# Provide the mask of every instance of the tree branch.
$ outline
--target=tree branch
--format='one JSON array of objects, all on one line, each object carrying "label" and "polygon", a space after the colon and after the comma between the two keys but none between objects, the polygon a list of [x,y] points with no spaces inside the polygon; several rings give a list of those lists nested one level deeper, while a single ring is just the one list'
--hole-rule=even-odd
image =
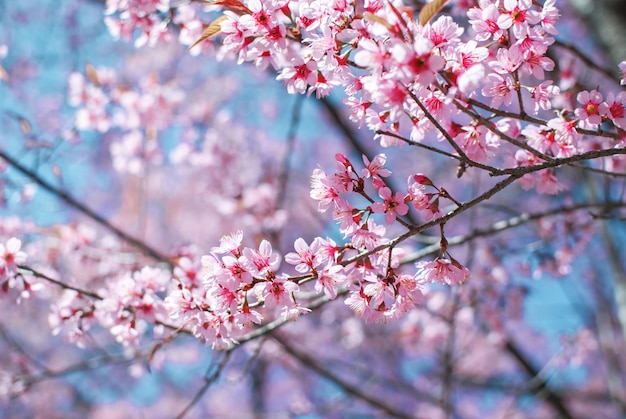
[{"label": "tree branch", "polygon": [[363,392],[362,389],[349,383],[329,370],[323,367],[317,360],[301,351],[297,350],[282,337],[277,334],[272,334],[271,337],[290,355],[298,360],[302,366],[313,371],[323,377],[331,381],[339,386],[347,393],[382,411],[389,417],[408,419],[414,419],[414,416],[405,413]]},{"label": "tree branch", "polygon": [[57,197],[69,206],[83,214],[107,229],[124,241],[140,250],[145,254],[156,260],[164,263],[171,267],[172,263],[169,259],[156,250],[137,238],[131,236],[112,224],[107,220],[65,192],[52,185],[36,173],[23,165],[0,149],[0,158],[4,159],[8,164],[27,177],[48,192]]}]

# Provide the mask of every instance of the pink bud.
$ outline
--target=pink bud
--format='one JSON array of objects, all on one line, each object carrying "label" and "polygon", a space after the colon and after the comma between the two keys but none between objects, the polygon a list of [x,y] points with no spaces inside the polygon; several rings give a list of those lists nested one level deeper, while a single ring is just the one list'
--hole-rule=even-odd
[{"label": "pink bud", "polygon": [[417,174],[413,176],[414,181],[422,185],[430,186],[434,186],[431,180],[426,176],[422,174]]}]

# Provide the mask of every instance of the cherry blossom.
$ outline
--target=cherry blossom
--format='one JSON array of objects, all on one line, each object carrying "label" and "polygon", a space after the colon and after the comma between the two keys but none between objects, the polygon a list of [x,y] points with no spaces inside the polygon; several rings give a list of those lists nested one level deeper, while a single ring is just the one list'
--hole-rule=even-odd
[{"label": "cherry blossom", "polygon": [[292,252],[285,255],[285,260],[288,264],[296,265],[295,268],[298,272],[305,273],[315,269],[324,262],[317,255],[320,250],[322,243],[320,238],[315,238],[311,244],[312,245],[307,245],[303,238],[298,238],[294,244],[294,247],[297,253]]},{"label": "cherry blossom", "polygon": [[377,213],[385,213],[385,222],[388,224],[394,224],[397,215],[407,215],[409,207],[405,203],[403,194],[400,192],[392,193],[391,189],[387,187],[379,188],[379,195],[385,202],[375,202],[372,206],[372,210]]},{"label": "cherry blossom", "polygon": [[[9,416],[39,416],[51,407],[67,414],[67,405],[80,400],[81,415],[128,416],[126,408],[92,401],[67,376],[78,373],[82,382],[93,369],[107,366],[107,375],[134,394],[132,384],[147,369],[169,367],[151,376],[162,385],[157,402],[143,401],[146,416],[334,415],[318,375],[348,395],[359,416],[484,417],[619,416],[616,357],[625,329],[619,316],[618,282],[611,283],[609,271],[619,272],[619,261],[601,268],[588,262],[616,252],[614,231],[595,227],[621,219],[626,119],[625,60],[619,63],[620,79],[607,70],[601,54],[588,58],[584,52],[597,47],[568,36],[574,27],[584,33],[585,22],[572,20],[574,9],[554,1],[506,0],[454,1],[427,18],[419,13],[428,7],[404,1],[221,0],[213,2],[154,0],[109,0],[100,12],[111,36],[143,49],[130,52],[118,44],[121,61],[113,69],[89,64],[79,69],[50,70],[33,56],[21,64],[16,58],[25,40],[1,31],[14,45],[0,45],[2,89],[13,101],[2,119],[8,138],[0,151],[0,203],[19,216],[0,220],[0,294],[9,309],[1,326],[0,403]],[[578,332],[562,339],[563,354],[550,346],[557,340],[533,327],[530,304],[550,278],[573,282],[594,314],[575,321]],[[63,72],[64,97],[29,103],[29,77],[45,80]],[[68,218],[55,224],[44,217],[31,225],[24,219],[47,205],[30,193],[34,185],[49,192]],[[322,116],[316,107],[290,108],[264,82],[279,80],[276,92],[314,96],[330,111]],[[192,388],[180,360],[187,362],[189,348],[200,353],[191,371],[210,358],[200,390]],[[78,48],[85,42],[77,8],[65,23],[74,30],[67,43]],[[47,341],[32,332],[42,320],[59,339]],[[605,304],[597,284],[616,292],[612,304]],[[534,380],[543,397],[533,397],[522,384]],[[569,380],[571,364],[585,370],[585,378]],[[84,172],[87,192],[76,186],[74,174]],[[76,170],[66,163],[80,164],[93,155],[95,164]],[[25,26],[36,14],[10,15]],[[388,371],[400,371],[404,381],[398,386]],[[28,66],[46,69],[46,74],[29,75]],[[79,348],[58,349],[61,338]],[[136,396],[119,394],[120,406]],[[544,379],[563,370],[562,381]],[[60,389],[45,387],[52,376]],[[494,393],[497,401],[485,403],[485,395]],[[367,377],[368,386],[349,384]],[[572,341],[585,350],[571,352]],[[104,194],[100,182],[116,193]],[[497,383],[510,376],[506,389]],[[264,103],[255,102],[259,89]]]},{"label": "cherry blossom", "polygon": [[620,128],[626,129],[626,92],[621,92],[616,95],[612,92],[608,93],[606,101],[601,103],[599,109],[600,113],[611,121]]},{"label": "cherry blossom", "polygon": [[582,106],[575,111],[577,117],[587,123],[593,125],[601,124],[600,106],[602,102],[602,94],[596,90],[592,91],[582,91],[577,96],[577,100]]},{"label": "cherry blossom", "polygon": [[27,255],[21,248],[22,244],[21,240],[15,237],[12,237],[7,240],[5,244],[0,243],[0,266],[4,275],[14,275],[17,271],[18,265],[23,263],[27,260]]},{"label": "cherry blossom", "polygon": [[437,257],[434,261],[428,262],[423,261],[416,264],[418,270],[416,274],[416,280],[426,282],[438,282],[443,284],[454,285],[462,284],[469,278],[470,274],[469,270],[465,267],[459,264],[456,260],[443,257]]},{"label": "cherry blossom", "polygon": [[530,89],[531,97],[533,101],[533,110],[536,115],[540,109],[547,110],[551,109],[552,106],[551,99],[559,94],[560,90],[558,86],[553,85],[551,80],[548,80]]}]

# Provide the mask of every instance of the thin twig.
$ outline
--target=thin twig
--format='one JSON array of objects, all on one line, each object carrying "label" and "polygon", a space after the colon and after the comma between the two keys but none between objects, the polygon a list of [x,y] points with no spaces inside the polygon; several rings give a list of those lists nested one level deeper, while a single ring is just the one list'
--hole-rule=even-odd
[{"label": "thin twig", "polygon": [[[499,221],[484,229],[474,229],[471,233],[447,238],[449,246],[457,246],[471,241],[481,237],[490,236],[497,233],[520,226],[529,222],[552,216],[575,211],[593,208],[601,208],[607,210],[626,207],[626,202],[617,202],[619,203],[586,204],[580,204],[555,208],[549,211],[537,213],[524,213],[506,220]],[[428,255],[436,254],[440,250],[439,243],[435,243],[421,249],[418,251],[405,257],[400,263],[405,264],[414,262]]]},{"label": "thin twig", "polygon": [[210,365],[205,376],[205,382],[195,395],[188,405],[176,416],[176,419],[181,419],[185,417],[189,412],[203,396],[209,388],[219,377],[222,371],[229,359],[232,353],[232,349],[229,349],[224,352],[224,354],[218,363]]},{"label": "thin twig", "polygon": [[613,72],[601,66],[595,61],[591,59],[585,54],[580,51],[576,46],[563,42],[557,39],[555,39],[554,45],[567,50],[583,62],[587,67],[591,68],[604,75],[611,80],[619,84],[619,80],[615,77],[617,72]]},{"label": "thin twig", "polygon": [[172,264],[170,260],[159,252],[142,241],[131,236],[119,228],[113,225],[107,220],[65,192],[54,186],[45,180],[35,172],[27,168],[0,149],[0,158],[4,159],[9,165],[30,179],[45,190],[62,200],[66,204],[80,212],[107,229],[117,235],[120,239],[137,248],[150,257],[166,264],[171,267]]},{"label": "thin twig", "polygon": [[409,415],[367,394],[359,387],[349,383],[331,371],[323,367],[317,360],[294,347],[283,338],[277,334],[272,334],[272,339],[279,343],[284,350],[290,355],[300,361],[301,365],[338,385],[345,392],[380,410],[389,417],[409,419],[414,419],[414,416]]},{"label": "thin twig", "polygon": [[21,271],[27,272],[28,274],[55,284],[62,288],[72,290],[78,292],[78,293],[92,298],[98,300],[102,300],[103,298],[97,294],[93,292],[86,290],[67,284],[55,279],[50,277],[27,266],[23,265],[18,265],[18,269]]},{"label": "thin twig", "polygon": [[280,173],[278,177],[279,184],[278,195],[276,202],[277,207],[283,207],[289,179],[290,165],[290,158],[293,152],[295,144],[297,131],[300,121],[300,117],[305,96],[301,95],[297,95],[295,101],[287,135],[287,142],[283,160],[283,165]]}]

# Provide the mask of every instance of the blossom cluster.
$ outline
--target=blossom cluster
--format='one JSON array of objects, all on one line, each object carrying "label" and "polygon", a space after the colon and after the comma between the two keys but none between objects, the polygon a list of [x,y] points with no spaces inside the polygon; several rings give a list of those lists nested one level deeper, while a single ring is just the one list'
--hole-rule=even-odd
[{"label": "blossom cluster", "polygon": [[[497,164],[498,158],[514,167],[533,165],[551,157],[566,157],[592,149],[623,147],[626,112],[626,92],[609,92],[604,100],[600,90],[583,91],[564,76],[558,84],[546,79],[546,72],[555,71],[557,58],[564,74],[572,64],[572,57],[553,48],[560,14],[553,0],[541,4],[527,0],[486,0],[456,3],[453,10],[457,21],[448,15],[417,21],[410,7],[398,1],[322,1],[231,0],[215,2],[203,8],[210,12],[221,11],[222,15],[207,27],[210,34],[197,38],[202,40],[218,33],[221,40],[219,56],[236,56],[239,62],[251,62],[260,68],[272,67],[291,93],[315,93],[319,97],[328,95],[333,89],[343,88],[347,96],[344,101],[353,120],[375,132],[383,146],[398,145],[404,141],[425,142],[434,137],[447,140],[454,152],[473,162]],[[189,5],[169,5],[173,20],[158,14],[164,3],[156,0],[140,7],[129,1],[108,9],[121,10],[130,26],[129,10],[139,8],[142,12],[161,17],[163,26],[178,24],[181,29],[192,27],[198,32],[198,18]],[[536,186],[539,193],[556,193],[564,189],[550,169],[537,174],[525,176],[521,181],[524,188]],[[605,123],[611,134],[603,139],[588,135]],[[483,118],[485,110],[494,114],[487,124]],[[148,38],[152,33],[139,26],[135,27]],[[621,167],[621,163],[610,162],[609,166]],[[623,73],[626,63],[619,66]],[[189,46],[188,37],[182,42]]]},{"label": "blossom cluster", "polygon": [[133,39],[137,30],[139,35],[134,44],[138,47],[145,45],[154,45],[160,41],[164,41],[168,39],[168,32],[167,25],[163,19],[166,18],[170,8],[170,0],[107,0],[105,14],[106,15],[105,22],[110,32],[114,37],[129,40]]},{"label": "blossom cluster", "polygon": [[0,295],[12,295],[8,298],[15,299],[19,302],[23,298],[29,298],[31,292],[36,291],[41,285],[37,283],[33,284],[18,274],[18,266],[26,262],[27,258],[27,254],[21,249],[22,245],[21,240],[15,237],[10,237],[5,244],[0,243]]},{"label": "blossom cluster", "polygon": [[[390,241],[386,236],[386,227],[375,222],[375,214],[383,214],[383,220],[387,226],[398,223],[410,230],[411,224],[399,218],[408,214],[411,206],[427,223],[444,214],[440,208],[440,199],[445,198],[455,201],[443,188],[439,188],[425,175],[418,173],[408,177],[406,192],[392,192],[383,179],[392,174],[385,166],[386,158],[384,154],[376,155],[371,161],[363,155],[364,167],[359,173],[345,155],[337,154],[336,159],[336,171],[330,176],[320,169],[315,170],[312,177],[311,197],[319,202],[318,209],[323,212],[332,207],[334,211],[334,218],[340,225],[340,230],[349,241],[345,248],[370,255],[362,260],[358,258],[355,267],[358,274],[351,276],[357,279],[346,302],[358,313],[369,319],[392,318],[400,315],[412,307],[419,298],[423,284],[430,282],[446,284],[461,284],[470,276],[469,270],[449,255],[442,228],[441,249],[440,255],[432,262],[418,262],[417,271],[414,275],[400,274],[401,249],[389,246]],[[355,206],[345,197],[349,194],[356,194],[365,199],[366,206]],[[377,192],[378,198],[370,196],[367,190],[370,186]]]},{"label": "blossom cluster", "polygon": [[87,65],[86,75],[76,72],[69,75],[69,104],[77,108],[75,123],[76,129],[82,131],[91,130],[104,133],[114,128],[121,130],[121,135],[116,136],[110,147],[114,167],[117,171],[141,175],[147,163],[158,164],[164,159],[158,141],[158,132],[173,123],[175,111],[180,105],[183,99],[183,92],[174,86],[160,83],[154,74],[142,79],[139,90],[132,90],[122,81],[118,81],[114,71],[107,68],[97,68]]},{"label": "blossom cluster", "polygon": [[[206,6],[176,5],[164,0],[107,2],[107,22],[114,35],[131,38],[139,31],[138,45],[168,38],[168,26],[179,25],[182,43],[197,49],[193,36],[201,40],[217,34],[221,41],[219,56],[235,56],[240,63],[251,62],[260,68],[273,67],[290,93],[327,95],[334,89],[343,87],[351,119],[375,132],[382,146],[423,143],[435,139],[448,144],[465,165],[504,164],[511,168],[531,167],[551,158],[566,158],[591,149],[622,147],[626,122],[626,92],[609,92],[605,98],[599,89],[586,91],[562,81],[558,85],[546,79],[546,73],[554,70],[561,55],[548,54],[555,42],[559,12],[553,0],[540,4],[525,0],[481,0],[470,6],[455,5],[455,18],[465,21],[465,28],[449,15],[416,19],[411,8],[398,1],[349,1],[225,0]],[[387,234],[391,227],[413,231],[412,215],[418,215],[426,224],[443,216],[442,200],[460,204],[423,173],[409,175],[405,191],[393,191],[384,179],[390,176],[384,153],[363,161],[365,168],[357,170],[347,156],[337,154],[335,173],[328,174],[318,167],[313,173],[310,194],[322,212],[331,209],[347,244],[337,245],[331,238],[298,239],[283,260],[294,267],[297,275],[278,272],[282,259],[265,239],[256,248],[244,246],[242,232],[227,236],[209,255],[181,257],[175,272],[176,286],[170,290],[162,305],[141,309],[143,296],[135,304],[106,296],[96,307],[109,307],[108,312],[125,313],[120,317],[101,315],[102,323],[115,328],[118,339],[125,342],[135,340],[133,322],[138,312],[167,314],[198,337],[218,347],[231,345],[254,324],[260,324],[278,313],[287,319],[307,311],[301,303],[307,283],[315,282],[315,291],[331,299],[345,293],[347,305],[370,322],[400,316],[420,299],[423,283],[463,284],[470,275],[469,270],[449,254],[442,223],[440,253],[432,262],[418,262],[416,272],[406,274],[401,262],[403,252]],[[93,70],[88,82],[79,74],[71,76],[72,103],[80,108],[76,127],[104,132],[115,124],[129,131],[123,148],[136,150],[129,153],[117,150],[114,155],[135,157],[145,134],[134,129],[141,125],[159,127],[171,120],[171,111],[182,101],[176,90],[149,80],[143,93],[129,92],[115,86],[113,74]],[[524,188],[536,187],[539,193],[557,193],[566,187],[557,180],[553,168],[524,174],[519,181]],[[223,14],[201,34],[198,17],[200,7],[211,13],[219,11]],[[177,162],[198,154],[183,140],[173,154]],[[594,137],[602,125],[611,135]]]},{"label": "blossom cluster", "polygon": [[[0,81],[8,81],[9,77],[9,75],[6,69],[0,63]],[[4,59],[8,54],[8,46],[3,44],[0,44],[0,61]]]}]

